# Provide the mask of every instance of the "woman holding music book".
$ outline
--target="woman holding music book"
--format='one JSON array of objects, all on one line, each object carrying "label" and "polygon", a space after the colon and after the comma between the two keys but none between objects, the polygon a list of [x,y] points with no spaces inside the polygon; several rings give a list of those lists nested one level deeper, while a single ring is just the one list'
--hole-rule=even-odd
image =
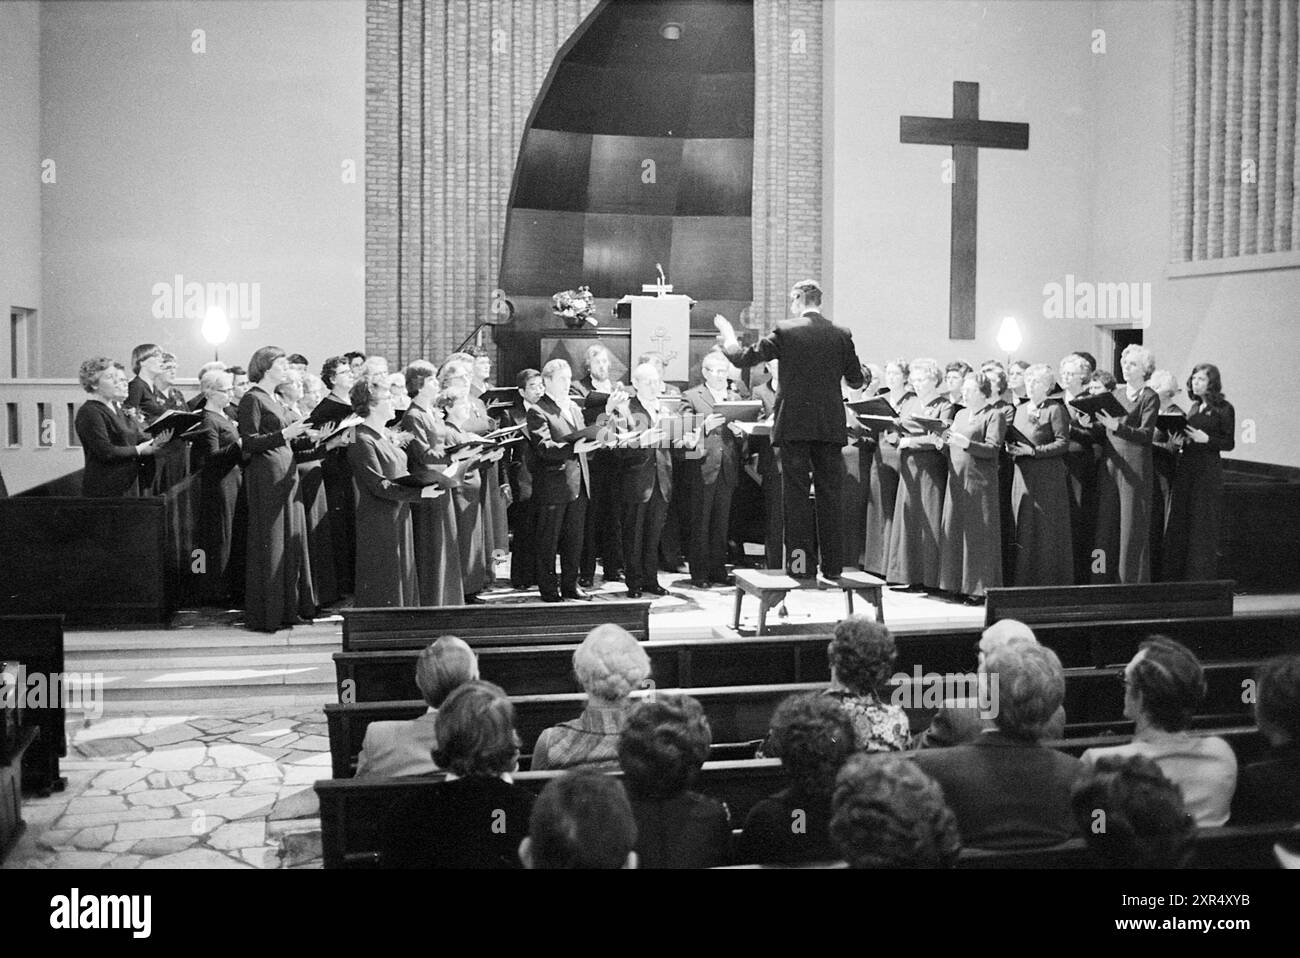
[{"label": "woman holding music book", "polygon": [[[485,528],[483,483],[490,478],[476,463],[471,463],[459,486],[451,491],[456,520],[463,591],[466,604],[480,604],[478,593],[489,586],[493,579],[487,545],[489,540]],[[445,420],[444,444],[448,447],[458,446],[477,438],[463,424],[472,421],[473,411],[468,398],[471,364],[460,360],[450,360],[442,366],[438,376],[440,393],[436,403]],[[458,454],[466,458],[474,459],[473,450],[465,449]]]},{"label": "woman holding music book", "polygon": [[[859,420],[853,409],[846,405],[846,442],[841,451],[845,470],[841,498],[843,522],[842,541],[846,567],[859,569],[865,546],[866,516],[868,500],[868,486],[873,455],[877,444],[872,431]],[[863,388],[870,395],[873,373],[862,364]],[[846,403],[854,391],[842,382],[841,387]]]},{"label": "woman holding music book", "polygon": [[1231,451],[1235,444],[1235,409],[1223,396],[1220,371],[1214,364],[1202,363],[1195,367],[1189,379],[1187,390],[1193,401],[1187,415],[1186,428],[1179,442],[1179,451],[1171,494],[1170,514],[1166,533],[1164,574],[1166,579],[1197,581],[1215,579],[1217,571],[1217,548],[1222,520],[1223,488],[1221,453]]},{"label": "woman holding music book", "polygon": [[[291,443],[298,480],[295,508],[301,510],[311,568],[312,604],[318,608],[336,603],[340,597],[335,571],[330,516],[324,487],[321,460],[325,453],[325,446],[318,442],[320,435],[313,430]],[[297,407],[305,392],[302,369],[291,367],[286,378],[276,389],[276,397],[284,404],[287,421],[294,422],[307,419]],[[346,434],[331,439],[332,446],[338,446],[348,440]]]},{"label": "woman holding music book", "polygon": [[1062,390],[1061,397],[1070,420],[1069,441],[1064,459],[1067,476],[1068,501],[1074,561],[1074,584],[1087,584],[1090,580],[1091,552],[1095,535],[1097,508],[1097,478],[1099,469],[1101,429],[1093,423],[1092,418],[1073,405],[1073,401],[1089,394],[1090,367],[1080,355],[1072,353],[1059,362],[1058,375]]},{"label": "woman holding music book", "polygon": [[357,607],[419,606],[420,602],[410,507],[412,502],[445,494],[438,484],[415,488],[394,481],[408,474],[406,455],[390,437],[386,425],[393,417],[391,391],[384,376],[372,376],[355,383],[351,395],[354,413],[365,418],[355,429],[355,440],[348,448],[348,458],[358,487],[357,516],[357,558],[355,603]]},{"label": "woman holding music book", "polygon": [[284,406],[275,397],[276,388],[290,375],[285,350],[271,345],[255,351],[248,368],[251,386],[241,399],[238,410],[239,431],[246,462],[244,479],[249,511],[246,554],[245,595],[246,627],[271,633],[280,628],[310,621],[316,611],[313,598],[305,519],[297,501],[297,474],[290,442],[308,433],[309,426],[301,420],[291,422]]},{"label": "woman holding music book", "polygon": [[[480,467],[483,479],[480,489],[483,523],[484,546],[487,558],[487,585],[491,585],[495,579],[494,562],[508,555],[509,543],[507,492],[502,489],[502,473],[498,465],[501,455],[483,457]],[[496,421],[490,416],[482,399],[474,391],[476,368],[483,374],[486,355],[474,355],[460,353],[452,355],[447,362],[458,361],[466,364],[467,389],[463,398],[449,409],[447,418],[466,432],[480,437],[497,429]],[[485,368],[490,373],[490,364]]]},{"label": "woman holding music book", "polygon": [[205,570],[200,589],[204,602],[214,604],[230,602],[242,595],[247,514],[247,501],[243,494],[242,446],[237,426],[225,412],[233,386],[233,375],[223,370],[213,370],[204,374],[200,382],[203,420],[192,443],[193,469],[200,477],[198,542],[205,554]]},{"label": "woman holding music book", "polygon": [[949,464],[942,516],[940,587],[945,591],[964,596],[970,604],[979,601],[987,589],[1002,585],[1001,518],[999,502],[999,458],[1006,429],[1006,421],[1002,411],[989,403],[994,395],[994,380],[981,372],[971,372],[963,380],[961,394],[962,404],[944,438]]},{"label": "woman holding music book", "polygon": [[75,429],[83,450],[84,462],[82,496],[89,497],[139,496],[140,462],[146,457],[150,457],[173,436],[169,430],[146,439],[136,418],[121,405],[128,395],[128,379],[123,365],[107,357],[96,357],[82,362],[78,379],[90,398],[76,412]]},{"label": "woman holding music book", "polygon": [[900,465],[898,492],[888,551],[887,578],[890,582],[910,585],[913,591],[936,590],[940,589],[941,567],[940,539],[948,468],[944,452],[945,444],[939,433],[954,420],[953,405],[940,390],[945,375],[936,360],[925,358],[911,362],[910,379],[915,395],[901,404],[899,414],[904,434],[899,441]]},{"label": "woman holding music book", "polygon": [[[868,481],[868,501],[865,519],[865,532],[861,563],[864,570],[884,577],[888,567],[888,551],[896,504],[901,458],[899,450],[900,433],[893,429],[882,429],[878,436],[877,445],[872,455]],[[914,395],[909,386],[909,363],[900,357],[885,364],[884,371],[885,388],[874,397],[887,401],[895,413],[907,399]]]},{"label": "woman holding music book", "polygon": [[[356,546],[355,537],[355,506],[356,492],[345,448],[339,447],[326,452],[321,465],[327,503],[329,509],[336,582],[341,594],[353,594]],[[321,380],[328,392],[314,408],[307,419],[310,426],[331,431],[352,415],[350,392],[357,379],[347,356],[339,355],[328,358],[321,367]]]},{"label": "woman holding music book", "polygon": [[1104,428],[1103,459],[1098,475],[1098,514],[1094,548],[1102,550],[1091,569],[1093,583],[1138,583],[1150,581],[1150,531],[1153,475],[1152,444],[1160,401],[1147,382],[1156,365],[1150,349],[1131,344],[1120,354],[1124,386],[1074,402],[1093,410],[1093,418]]},{"label": "woman holding music book", "polygon": [[1168,518],[1177,453],[1176,435],[1185,419],[1185,412],[1172,400],[1180,388],[1169,370],[1157,369],[1147,383],[1156,393],[1159,403],[1159,413],[1152,443],[1153,465],[1152,504],[1152,520],[1150,525],[1151,571],[1152,581],[1163,581],[1165,531]]},{"label": "woman holding music book", "polygon": [[[465,602],[454,498],[451,494],[413,504],[412,515],[416,565],[421,604],[429,606],[459,605]],[[409,471],[414,474],[448,466],[452,462],[446,451],[448,430],[437,402],[440,392],[436,371],[432,364],[423,360],[415,360],[405,370],[406,387],[411,400],[399,427],[412,436],[405,449]]]},{"label": "woman holding music book", "polygon": [[1045,364],[1036,364],[1023,371],[1028,401],[1015,407],[1015,413],[1005,446],[1013,458],[1012,503],[1014,555],[1014,585],[1019,586],[1070,585],[1074,583],[1074,556],[1066,461],[1070,440],[1070,417],[1063,402],[1047,396],[1054,382],[1053,370]]}]

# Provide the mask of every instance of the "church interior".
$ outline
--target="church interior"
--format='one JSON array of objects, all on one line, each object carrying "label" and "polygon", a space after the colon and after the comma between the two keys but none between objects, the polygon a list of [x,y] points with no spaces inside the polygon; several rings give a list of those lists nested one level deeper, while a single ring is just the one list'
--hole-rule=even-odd
[{"label": "church interior", "polygon": [[[691,689],[713,728],[696,791],[725,799],[738,834],[747,808],[785,786],[780,759],[754,757],[781,702],[837,681],[824,652],[839,619],[862,610],[893,632],[892,675],[970,673],[982,631],[1003,616],[1027,621],[1064,673],[1062,753],[1076,757],[1135,735],[1128,682],[1151,634],[1193,650],[1205,702],[1188,727],[1236,749],[1235,768],[1286,752],[1300,794],[1299,738],[1269,738],[1251,691],[1270,660],[1300,677],[1300,440],[1284,399],[1300,349],[1300,5],[1294,0],[180,0],[8,0],[0,8],[0,302],[9,308],[0,356],[0,658],[7,671],[0,842],[4,869],[330,869],[381,865],[375,803],[415,798],[414,786],[392,779],[383,797],[356,775],[368,721],[416,721],[426,709],[411,674],[429,641],[456,634],[477,652],[476,674],[509,694],[526,758],[540,737],[585,708],[576,652],[594,625],[613,620],[646,647],[650,689]],[[83,489],[85,361],[102,356],[131,368],[136,344],[154,344],[184,399],[206,396],[205,363],[260,370],[263,346],[303,357],[308,374],[354,352],[416,390],[455,353],[484,358],[511,403],[522,370],[549,384],[558,359],[603,400],[590,350],[604,346],[609,380],[633,392],[651,354],[679,396],[705,380],[724,318],[752,349],[791,316],[791,287],[813,278],[823,316],[849,333],[864,369],[878,377],[917,356],[978,367],[1031,369],[1083,353],[1122,395],[1131,355],[1171,374],[1170,404],[1204,410],[1193,374],[1211,364],[1234,411],[1212,507],[1211,575],[1161,577],[1160,531],[1149,572],[1096,585],[1013,578],[1006,553],[994,588],[893,589],[923,580],[869,562],[871,450],[849,471],[845,579],[785,579],[764,544],[765,493],[759,465],[741,462],[722,574],[655,564],[641,582],[583,569],[579,601],[541,607],[547,588],[516,589],[518,530],[487,514],[487,585],[417,609],[369,608],[346,594],[354,570],[359,593],[367,560],[342,558],[333,600],[262,630],[235,605],[205,596],[198,476],[135,498],[93,498]],[[1207,861],[1262,868],[1300,859],[1289,821],[1200,818]],[[974,848],[968,832],[958,867],[1077,867],[1084,839],[1060,857]],[[514,778],[534,790],[551,787],[538,753]],[[757,365],[731,381],[755,396],[772,373]],[[944,700],[906,711],[918,737]],[[588,295],[576,316],[556,306],[564,292]],[[669,512],[685,548],[691,518]]]}]

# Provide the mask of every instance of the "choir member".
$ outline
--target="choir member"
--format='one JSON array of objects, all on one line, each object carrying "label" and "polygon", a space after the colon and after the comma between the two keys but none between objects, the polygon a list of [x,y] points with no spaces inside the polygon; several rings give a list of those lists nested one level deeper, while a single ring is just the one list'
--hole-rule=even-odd
[{"label": "choir member", "polygon": [[887,581],[911,586],[916,591],[939,588],[941,573],[939,539],[941,533],[948,462],[943,453],[944,441],[936,435],[908,422],[911,417],[918,416],[952,423],[954,414],[953,405],[940,390],[945,375],[935,359],[915,359],[910,366],[910,382],[915,394],[898,408],[906,433],[899,441],[900,460],[898,493],[888,552]]},{"label": "choir member", "polygon": [[1181,440],[1171,497],[1172,503],[1165,547],[1165,579],[1201,581],[1217,578],[1217,556],[1223,505],[1223,482],[1221,453],[1231,451],[1235,444],[1235,409],[1223,396],[1220,371],[1214,364],[1203,363],[1195,366],[1186,388],[1192,400],[1185,437]]},{"label": "choir member", "polygon": [[666,366],[663,355],[657,351],[647,351],[640,354],[637,359],[637,364],[650,363],[655,366],[661,380],[661,395],[672,397],[680,397],[683,391],[676,385],[665,380]]},{"label": "choir member", "polygon": [[[587,452],[597,447],[594,441],[565,442],[565,437],[584,428],[582,409],[569,397],[572,375],[570,365],[563,359],[552,359],[542,369],[544,393],[528,412],[528,424],[536,469],[533,475],[533,496],[537,513],[537,548],[536,571],[542,600],[549,602],[589,599],[578,587],[579,569],[590,486]],[[560,558],[561,572],[557,579],[555,567],[557,552]]]},{"label": "choir member", "polygon": [[[1014,537],[1014,524],[1012,512],[1012,490],[1014,475],[1013,460],[1005,445],[999,450],[998,463],[999,506],[1001,535],[1002,569],[1003,583],[1010,586],[1014,581],[1015,556]],[[981,371],[990,378],[993,391],[989,405],[1000,413],[1008,427],[1012,424],[1018,406],[1009,387],[1006,371],[1002,364],[995,360],[987,360],[981,366]]]},{"label": "choir member", "polygon": [[[765,567],[769,569],[784,569],[784,537],[782,503],[782,484],[779,449],[773,447],[770,435],[751,438],[751,446],[757,447],[758,471],[762,484],[765,518]],[[769,379],[755,387],[751,396],[763,403],[762,417],[769,420],[774,416],[776,397],[779,390],[779,359],[772,359],[766,363]]]},{"label": "choir member", "polygon": [[399,372],[389,373],[386,379],[389,390],[390,398],[394,411],[394,420],[389,423],[389,428],[396,427],[406,409],[409,405],[410,398],[407,393],[405,374]]},{"label": "choir member", "polygon": [[297,500],[297,474],[290,442],[309,432],[306,421],[291,421],[286,409],[274,397],[275,390],[289,375],[286,353],[276,346],[257,349],[248,365],[251,386],[240,401],[238,412],[239,432],[246,460],[244,479],[249,511],[246,556],[245,597],[246,624],[249,629],[274,632],[280,627],[303,623],[314,616],[305,519]]},{"label": "choir member", "polygon": [[1072,547],[1074,555],[1074,584],[1087,584],[1090,580],[1091,557],[1096,528],[1097,504],[1097,483],[1101,454],[1101,430],[1090,417],[1070,404],[1075,399],[1088,395],[1092,369],[1083,357],[1073,353],[1061,359],[1058,369],[1059,382],[1062,388],[1061,399],[1070,418],[1069,440],[1064,460],[1066,470]]},{"label": "choir member", "polygon": [[[1170,507],[1177,449],[1174,437],[1157,425],[1152,441],[1153,472],[1150,541],[1151,581],[1164,581],[1164,544]],[[1156,369],[1147,383],[1157,395],[1160,413],[1170,412],[1182,415],[1184,410],[1172,401],[1180,388],[1169,370]]]},{"label": "choir member", "polygon": [[1024,373],[1030,364],[1023,360],[1017,360],[1010,363],[1007,374],[1008,380],[1008,388],[1012,394],[1014,403],[1019,404],[1027,401],[1027,389],[1024,379]]},{"label": "choir member", "polygon": [[[889,548],[896,505],[901,459],[899,448],[900,435],[894,431],[880,431],[872,459],[868,485],[868,503],[862,565],[865,570],[880,576],[887,575]],[[906,360],[899,358],[885,364],[884,379],[887,388],[878,394],[889,401],[895,411],[914,395],[909,385],[910,367]]]},{"label": "choir member", "polygon": [[225,370],[211,370],[200,378],[203,421],[192,444],[194,472],[200,476],[198,543],[204,553],[205,570],[201,585],[201,597],[209,604],[230,603],[235,597],[231,592],[242,592],[243,584],[247,505],[243,495],[242,447],[237,425],[225,412],[234,378]]},{"label": "choir member", "polygon": [[135,376],[130,382],[123,406],[128,409],[137,409],[144,424],[150,423],[167,408],[167,390],[159,386],[158,377],[164,363],[162,348],[155,344],[139,344],[132,350],[132,368]]},{"label": "choir member", "polygon": [[667,444],[661,422],[666,417],[659,400],[662,386],[658,371],[651,363],[636,367],[632,376],[634,394],[621,405],[614,421],[622,431],[638,430],[642,433],[626,447],[615,450],[618,464],[618,501],[622,509],[621,524],[628,598],[640,598],[645,592],[658,597],[668,593],[658,585],[657,573],[659,541],[672,491],[672,450]]},{"label": "choir member", "polygon": [[[847,434],[841,453],[844,464],[844,480],[841,499],[843,552],[845,566],[859,568],[865,544],[866,513],[869,491],[870,470],[875,444],[868,429],[861,424],[853,410],[844,406]],[[871,371],[862,364],[863,388],[869,388],[871,381]],[[841,391],[846,402],[853,397],[853,391],[844,383]]]},{"label": "choir member", "polygon": [[726,559],[728,553],[730,504],[739,476],[743,433],[735,422],[728,423],[723,416],[712,411],[718,402],[740,400],[739,395],[727,385],[731,363],[723,353],[714,350],[703,357],[701,369],[704,382],[683,392],[684,408],[694,414],[697,425],[685,437],[691,486],[690,513],[691,526],[688,553],[691,583],[698,588],[706,588],[712,583],[727,585]]},{"label": "choir member", "polygon": [[1130,583],[1150,582],[1150,531],[1153,464],[1151,448],[1160,402],[1146,382],[1155,367],[1152,353],[1142,346],[1130,345],[1121,352],[1121,367],[1126,384],[1113,393],[1127,412],[1123,419],[1100,412],[1095,418],[1105,430],[1102,467],[1098,475],[1098,514],[1095,547],[1101,550],[1100,565],[1094,575],[1094,581]]},{"label": "choir member", "polygon": [[387,427],[394,413],[386,376],[359,379],[351,393],[354,413],[366,420],[355,427],[355,440],[348,446],[348,458],[358,487],[357,518],[357,558],[355,603],[357,607],[405,607],[421,604],[409,504],[445,493],[436,484],[420,489],[397,484],[393,480],[408,474],[406,453],[391,440]]},{"label": "choir member", "polygon": [[[321,462],[326,450],[315,441],[313,433],[290,443],[297,473],[297,504],[302,512],[311,571],[312,604],[318,608],[336,603],[340,595],[335,573],[332,533]],[[304,395],[304,374],[300,364],[289,364],[286,379],[276,387],[276,397],[284,404],[287,421],[294,422],[306,419],[297,407]],[[348,437],[344,435],[331,440],[334,447],[341,445]]]},{"label": "choir member", "polygon": [[505,412],[506,425],[524,425],[524,441],[512,444],[507,474],[512,494],[509,510],[513,534],[511,540],[511,586],[516,589],[528,589],[537,585],[536,562],[536,525],[537,517],[533,493],[533,475],[536,470],[530,436],[527,430],[528,411],[543,394],[544,386],[541,373],[538,369],[529,368],[519,371],[516,379],[519,397]]},{"label": "choir member", "polygon": [[[348,462],[346,449],[340,446],[326,452],[321,463],[322,474],[330,517],[329,525],[332,537],[331,550],[334,560],[335,579],[339,592],[345,596],[354,592],[354,572],[356,559],[355,522],[356,489]],[[334,356],[327,359],[321,369],[320,381],[328,391],[306,418],[311,427],[330,432],[352,414],[350,391],[355,382],[355,375],[346,356]]]},{"label": "choir member", "polygon": [[[484,501],[482,487],[488,476],[484,469],[472,465],[461,479],[461,485],[451,490],[456,516],[464,597],[467,604],[481,604],[479,593],[492,584],[492,576],[484,520]],[[477,437],[463,424],[476,422],[469,398],[471,363],[457,358],[445,362],[438,374],[440,392],[437,404],[444,414],[447,445],[456,446]]]},{"label": "choir member", "polygon": [[297,370],[300,376],[304,375],[308,372],[309,363],[306,357],[299,353],[295,353],[288,356],[288,363],[290,368]]},{"label": "choir member", "polygon": [[473,358],[473,363],[471,371],[471,382],[470,395],[476,399],[480,398],[485,392],[493,387],[490,381],[491,377],[491,359],[487,351],[481,348],[475,347],[470,350],[470,354]]},{"label": "choir member", "polygon": [[[454,496],[444,495],[432,500],[412,503],[412,522],[420,604],[428,606],[460,605],[465,603]],[[412,436],[405,448],[409,472],[416,474],[452,464],[446,451],[448,431],[438,401],[440,390],[435,367],[427,361],[417,359],[406,368],[404,376],[410,402],[401,420],[400,429]]]},{"label": "choir member", "polygon": [[359,377],[364,366],[367,360],[366,354],[361,351],[350,351],[343,354],[343,359],[348,363],[353,375],[354,380]]},{"label": "choir member", "polygon": [[247,391],[250,385],[246,370],[240,365],[230,365],[226,370],[232,374],[233,380],[232,390],[230,396],[230,402],[226,410],[227,414],[233,421],[237,421],[238,415],[238,406],[243,396]]},{"label": "choir member", "polygon": [[[495,579],[495,562],[505,560],[509,551],[508,500],[503,490],[504,474],[499,465],[501,454],[483,460],[481,465],[482,477],[480,492],[483,515],[483,532],[485,553],[487,557],[487,586],[492,585]],[[475,368],[483,357],[483,351],[475,349],[474,353],[457,353],[452,356],[466,365],[468,388],[465,398],[449,409],[448,419],[455,418],[456,423],[462,430],[477,435],[483,435],[495,430],[497,425],[488,412],[484,401],[473,392]]]},{"label": "choir member", "polygon": [[964,380],[961,393],[962,407],[956,414],[946,436],[949,465],[942,517],[940,587],[945,591],[966,596],[970,602],[982,598],[988,588],[1002,586],[1002,571],[999,490],[999,458],[1006,430],[1006,421],[1002,411],[989,403],[994,393],[994,381],[984,374],[972,372]]},{"label": "choir member", "polygon": [[[672,495],[661,536],[660,553],[660,567],[663,571],[679,572],[684,570],[683,544],[689,539],[689,509],[686,505],[689,501],[689,480],[684,456],[675,456],[673,460]],[[646,351],[638,356],[637,365],[648,362],[656,366],[662,382],[662,396],[680,398],[682,391],[677,385],[666,380],[666,365],[663,355],[657,351]],[[670,438],[675,441],[680,439],[681,419],[674,419],[670,424]]]},{"label": "choir member", "polygon": [[1028,401],[1016,407],[1013,425],[1033,445],[1011,444],[1009,448],[1014,461],[1014,474],[1012,491],[1015,551],[1014,582],[1016,586],[1070,585],[1074,583],[1074,558],[1066,460],[1070,442],[1070,417],[1063,401],[1047,397],[1055,379],[1051,368],[1044,364],[1029,366],[1024,373]]},{"label": "choir member", "polygon": [[86,497],[134,497],[140,495],[139,478],[141,460],[154,455],[171,437],[171,431],[165,430],[151,439],[143,433],[136,418],[121,405],[129,393],[125,367],[107,357],[97,357],[81,363],[78,380],[90,397],[77,411],[75,429],[83,449],[84,463],[82,495]]},{"label": "choir member", "polygon": [[960,359],[947,364],[945,368],[944,391],[948,399],[953,406],[961,406],[964,392],[964,384],[966,377],[974,370],[971,365]]},{"label": "choir member", "polygon": [[[225,371],[227,368],[226,364],[218,360],[205,363],[200,367],[196,379],[201,383],[207,373],[213,371]],[[206,400],[205,394],[201,387],[199,392],[186,403],[188,410],[194,412],[201,411],[204,407]]]},{"label": "choir member", "polygon": [[305,417],[309,417],[325,396],[326,390],[322,379],[314,373],[304,372],[302,376],[302,397],[297,404],[298,411]]},{"label": "choir member", "polygon": [[[581,564],[580,585],[587,589],[593,585],[597,558],[601,563],[603,580],[607,582],[621,581],[625,557],[621,555],[622,537],[618,496],[618,464],[612,450],[602,449],[594,452],[588,458],[592,487]],[[587,374],[573,383],[573,388],[584,410],[584,420],[587,426],[595,424],[601,415],[612,411],[625,398],[626,388],[611,375],[612,356],[606,347],[598,343],[588,347],[586,352]]]}]

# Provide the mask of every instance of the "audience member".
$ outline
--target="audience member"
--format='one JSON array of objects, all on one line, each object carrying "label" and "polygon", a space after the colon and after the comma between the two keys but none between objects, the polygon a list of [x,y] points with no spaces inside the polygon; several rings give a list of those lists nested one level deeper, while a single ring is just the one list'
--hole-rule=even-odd
[{"label": "audience member", "polygon": [[854,614],[836,624],[833,638],[828,648],[832,687],[825,693],[840,703],[853,722],[857,749],[871,752],[904,750],[911,746],[911,737],[907,715],[901,706],[882,702],[880,692],[892,674],[896,657],[895,641],[887,628],[866,615]]},{"label": "audience member", "polygon": [[946,868],[954,866],[962,846],[955,817],[945,803],[941,787],[908,759],[893,755],[858,754],[851,756],[838,773],[832,800],[831,838],[851,868]]},{"label": "audience member", "polygon": [[1278,821],[1300,822],[1300,655],[1292,654],[1269,659],[1259,668],[1256,678],[1255,715],[1260,734],[1269,744],[1270,748],[1263,758],[1242,768],[1232,803],[1232,825],[1242,825]]},{"label": "audience member", "polygon": [[566,773],[549,782],[538,797],[532,812],[528,833],[519,847],[518,854],[525,867],[531,869],[636,869],[638,862],[636,850],[637,826],[622,784],[616,779],[591,769],[578,769]]},{"label": "audience member", "polygon": [[730,817],[725,805],[690,790],[708,754],[711,742],[710,725],[699,702],[690,696],[663,696],[642,703],[632,710],[619,740],[619,758],[637,829],[637,853],[641,868],[705,868],[728,864],[731,835]]},{"label": "audience member", "polygon": [[1185,808],[1182,794],[1153,761],[1141,755],[1103,757],[1086,769],[1072,790],[1071,800],[1077,825],[1099,867],[1110,869],[1169,869],[1183,867],[1191,856],[1196,830],[1195,822]]}]

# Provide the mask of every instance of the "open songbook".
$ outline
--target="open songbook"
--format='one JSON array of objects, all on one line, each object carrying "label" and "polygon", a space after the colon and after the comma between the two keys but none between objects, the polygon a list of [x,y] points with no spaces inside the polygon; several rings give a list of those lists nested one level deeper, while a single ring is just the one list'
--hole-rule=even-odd
[{"label": "open songbook", "polygon": [[948,430],[952,425],[945,419],[914,415],[903,418],[900,422],[903,431],[912,436],[920,436],[928,434],[940,435]]},{"label": "open songbook", "polygon": [[521,399],[518,389],[513,387],[494,387],[484,391],[480,397],[488,411],[512,406]]},{"label": "open songbook", "polygon": [[525,438],[522,434],[526,427],[523,423],[498,429],[481,436],[484,440],[506,442],[516,441]]},{"label": "open songbook", "polygon": [[728,422],[756,422],[762,417],[763,405],[760,400],[733,400],[715,403],[711,412],[718,415],[722,415]]},{"label": "open songbook", "polygon": [[1070,401],[1070,405],[1091,416],[1095,416],[1100,411],[1122,419],[1128,415],[1128,411],[1111,391],[1106,391],[1100,393],[1082,396]]},{"label": "open songbook", "polygon": [[436,485],[449,489],[458,487],[462,484],[461,479],[464,470],[455,465],[438,467],[404,475],[392,480],[395,484],[411,487],[421,488],[432,485]]},{"label": "open songbook", "polygon": [[170,409],[165,411],[156,419],[145,427],[145,431],[154,436],[165,430],[175,430],[175,435],[184,435],[199,426],[203,424],[203,414],[182,410],[174,410]]},{"label": "open songbook", "polygon": [[737,421],[738,428],[747,436],[770,436],[773,428],[773,420],[769,418],[763,420],[751,422],[743,421]]},{"label": "open songbook", "polygon": [[344,418],[336,423],[320,436],[318,442],[327,442],[342,433],[366,421],[360,416],[354,414]]},{"label": "open songbook", "polygon": [[1031,448],[1035,448],[1035,443],[1031,440],[1022,432],[1012,424],[1007,424],[1004,442],[1007,446],[1019,444],[1027,446]]}]

